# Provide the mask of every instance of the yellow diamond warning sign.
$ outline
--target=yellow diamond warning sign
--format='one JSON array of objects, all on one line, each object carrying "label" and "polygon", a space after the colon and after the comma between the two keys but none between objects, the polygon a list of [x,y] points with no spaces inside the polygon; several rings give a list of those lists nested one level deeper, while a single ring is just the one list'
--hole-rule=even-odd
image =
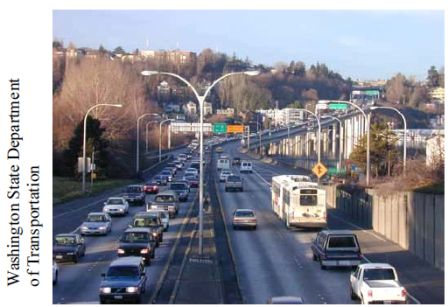
[{"label": "yellow diamond warning sign", "polygon": [[320,178],[327,173],[328,169],[323,164],[319,162],[312,168],[313,173],[319,178]]}]

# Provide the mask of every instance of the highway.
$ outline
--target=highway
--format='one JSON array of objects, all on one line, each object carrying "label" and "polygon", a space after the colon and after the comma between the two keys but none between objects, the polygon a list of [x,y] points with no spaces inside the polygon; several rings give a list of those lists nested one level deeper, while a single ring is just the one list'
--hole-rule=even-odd
[{"label": "highway", "polygon": [[[106,236],[85,236],[86,254],[77,264],[71,263],[59,263],[59,277],[58,282],[53,289],[53,304],[83,304],[90,303],[95,304],[99,303],[98,291],[101,283],[101,273],[105,273],[110,262],[117,258],[116,252],[118,239],[131,222],[135,213],[146,210],[145,206],[130,206],[129,214],[124,217],[113,217],[112,232]],[[163,273],[167,270],[167,264],[182,225],[188,223],[187,214],[197,195],[197,189],[192,189],[187,202],[179,203],[179,212],[176,218],[170,220],[170,227],[164,234],[164,240],[156,250],[155,257],[152,261],[151,265],[146,267],[148,280],[142,302],[149,303],[155,299],[155,290],[163,277]],[[89,212],[98,212],[102,210],[104,198],[84,204],[76,208],[55,208],[53,219],[53,234],[77,232],[80,225]],[[155,196],[146,194],[146,202],[151,201]],[[182,178],[183,172],[178,172],[175,178]],[[162,192],[168,187],[160,187]]]},{"label": "highway", "polygon": [[[306,303],[317,304],[348,304],[360,302],[351,300],[348,285],[350,269],[336,269],[322,270],[317,262],[313,262],[310,245],[316,234],[317,230],[288,230],[272,211],[270,185],[272,176],[287,174],[304,174],[297,170],[285,167],[268,165],[254,160],[238,151],[238,145],[234,143],[223,146],[225,152],[231,157],[238,156],[244,159],[251,159],[254,165],[254,174],[240,174],[244,179],[244,192],[224,192],[224,184],[215,179],[229,234],[238,274],[244,303],[255,304],[263,304],[272,296],[301,296]],[[398,247],[372,231],[364,230],[347,221],[332,210],[328,210],[328,229],[351,229],[356,233],[364,254],[364,262],[388,262],[388,254],[401,251]],[[248,208],[256,211],[258,223],[258,230],[232,230],[232,212],[238,208]],[[418,291],[425,301],[443,301],[443,293],[434,297],[434,293],[425,293]],[[402,258],[402,267],[406,266],[407,260],[409,265],[416,265],[405,254]],[[416,303],[420,301],[410,293],[408,303]],[[404,284],[410,291],[417,284],[409,282]],[[238,175],[239,170],[233,166],[232,171]]]}]

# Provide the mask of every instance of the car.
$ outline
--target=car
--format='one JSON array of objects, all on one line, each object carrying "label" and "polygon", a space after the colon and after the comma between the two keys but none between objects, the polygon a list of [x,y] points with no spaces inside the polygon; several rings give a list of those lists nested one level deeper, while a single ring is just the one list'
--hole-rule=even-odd
[{"label": "car", "polygon": [[163,186],[167,185],[168,181],[168,177],[167,177],[163,175],[157,175],[155,176],[154,176],[152,181],[156,182],[159,186]]},{"label": "car", "polygon": [[142,185],[130,185],[126,187],[126,188],[123,196],[129,204],[145,205],[145,194]]},{"label": "car", "polygon": [[187,168],[184,174],[184,176],[191,175],[193,175],[198,176],[199,174],[199,173],[198,169],[190,167],[191,168]]},{"label": "car", "polygon": [[227,192],[232,190],[237,191],[243,192],[243,179],[239,176],[235,175],[231,175],[227,177],[225,184],[225,191]]},{"label": "car", "polygon": [[151,209],[165,210],[169,212],[169,214],[170,218],[174,218],[177,214],[178,210],[177,202],[178,202],[177,194],[173,191],[171,190],[168,190],[161,192],[155,196],[153,201],[148,203],[147,206],[147,211]]},{"label": "car", "polygon": [[106,273],[101,274],[102,279],[99,291],[99,299],[101,304],[112,302],[117,302],[122,303],[126,302],[137,303],[141,303],[142,294],[146,292],[146,286],[147,278],[143,258],[141,257],[129,256],[131,257],[123,257],[112,261],[108,268]]},{"label": "car", "polygon": [[190,189],[193,188],[198,188],[199,184],[199,180],[197,176],[193,175],[185,175],[183,178],[183,180],[187,181],[189,185]]},{"label": "car", "polygon": [[84,240],[80,234],[74,234],[68,233],[70,234],[59,234],[55,236],[55,243],[53,247],[53,256],[54,260],[58,262],[67,261],[71,261],[77,263],[81,257],[85,255],[86,250],[86,246]]},{"label": "car", "polygon": [[169,190],[171,190],[175,192],[179,201],[186,202],[188,199],[190,189],[187,181],[172,181],[169,186]]},{"label": "car", "polygon": [[325,270],[328,267],[355,267],[361,263],[362,257],[361,249],[355,233],[349,230],[323,230],[317,233],[315,240],[311,243],[311,248],[313,256],[313,260],[320,262],[321,269]]},{"label": "car", "polygon": [[279,296],[277,297],[272,297],[267,300],[267,304],[304,304],[302,297],[294,296]]},{"label": "car", "polygon": [[103,211],[102,209],[103,212],[108,214],[111,216],[121,215],[124,216],[128,214],[129,210],[129,205],[127,201],[122,197],[109,197],[105,203],[104,201]]},{"label": "car", "polygon": [[172,176],[172,177],[176,177],[175,176],[177,173],[177,167],[175,166],[172,167],[168,166],[169,167],[165,167],[162,171],[162,172],[166,171],[170,171]]},{"label": "car", "polygon": [[233,175],[233,174],[230,170],[226,169],[225,169],[223,170],[222,170],[219,176],[219,181],[221,182],[225,182],[228,176]]},{"label": "car", "polygon": [[250,209],[236,209],[233,214],[232,222],[233,228],[233,229],[242,228],[250,228],[255,230],[257,227],[257,219],[254,211]]},{"label": "car", "polygon": [[200,170],[200,162],[192,161],[192,164],[191,162],[190,167],[196,169],[198,172],[199,174]]},{"label": "car", "polygon": [[396,303],[405,304],[407,299],[407,291],[399,282],[397,273],[394,267],[386,263],[366,263],[358,265],[357,269],[350,274],[350,294],[352,299],[360,299],[362,304],[380,303],[387,304]]},{"label": "car", "polygon": [[217,161],[216,167],[218,171],[222,170],[223,169],[230,169],[230,160],[226,158],[219,158]]},{"label": "car", "polygon": [[159,191],[159,187],[156,181],[149,181],[144,184],[144,190],[146,194],[157,194]]},{"label": "car", "polygon": [[184,162],[188,159],[186,154],[184,153],[182,153],[177,156],[178,160]]},{"label": "car", "polygon": [[163,225],[160,219],[156,216],[147,212],[139,212],[135,214],[133,218],[132,223],[129,227],[130,228],[132,227],[137,228],[135,227],[147,228],[149,229],[156,240],[156,247],[160,246],[160,242],[163,242]]},{"label": "car", "polygon": [[160,173],[160,175],[166,176],[168,182],[171,182],[173,178],[172,171],[170,170],[164,169],[166,170],[162,170]]},{"label": "car", "polygon": [[58,282],[59,268],[57,262],[53,260],[52,274],[53,278],[52,277],[53,282],[52,280],[53,285],[56,285]]},{"label": "car", "polygon": [[179,160],[175,160],[174,163],[174,164],[176,168],[176,170],[181,170],[184,166],[184,162]]},{"label": "car", "polygon": [[163,227],[163,231],[167,231],[169,227],[169,215],[168,211],[164,210],[160,210],[150,209],[146,211],[150,213],[157,213],[160,217]]},{"label": "car", "polygon": [[216,153],[223,153],[224,151],[222,147],[218,146],[215,150]]},{"label": "car", "polygon": [[239,157],[234,157],[232,161],[232,165],[240,166],[241,160]]},{"label": "car", "polygon": [[139,256],[144,258],[145,264],[150,265],[151,263],[151,258],[155,258],[156,241],[149,228],[127,228],[124,233],[119,239],[119,243],[117,251],[117,255],[120,257],[133,256]]},{"label": "car", "polygon": [[107,213],[101,212],[93,212],[89,213],[85,221],[80,225],[80,231],[81,235],[106,235],[111,232],[112,222],[111,217]]},{"label": "car", "polygon": [[251,173],[253,172],[252,163],[251,161],[243,160],[240,165],[240,172],[243,173]]}]

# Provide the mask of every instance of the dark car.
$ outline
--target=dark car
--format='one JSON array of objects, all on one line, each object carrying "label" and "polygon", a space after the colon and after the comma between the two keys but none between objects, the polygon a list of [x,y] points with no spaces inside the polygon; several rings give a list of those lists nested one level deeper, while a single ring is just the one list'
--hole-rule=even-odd
[{"label": "dark car", "polygon": [[132,223],[130,226],[132,227],[139,228],[148,228],[155,239],[156,241],[156,247],[160,246],[160,242],[163,242],[163,224],[160,219],[153,215],[146,212],[139,212],[134,215]]},{"label": "dark car", "polygon": [[145,203],[145,194],[142,185],[129,185],[126,189],[124,194],[123,196],[127,201],[130,204],[135,204],[144,205]]},{"label": "dark car", "polygon": [[190,191],[188,182],[186,181],[174,181],[176,182],[171,182],[169,186],[169,189],[174,191],[176,194],[179,200],[180,201],[184,202],[188,200],[189,191]]},{"label": "dark car", "polygon": [[111,302],[117,302],[121,303],[125,302],[140,303],[142,295],[146,290],[146,286],[147,278],[145,270],[143,258],[134,256],[130,257],[125,257],[114,260],[109,266],[107,272],[102,274],[103,279],[100,284],[99,295],[100,303],[103,304]]},{"label": "dark car", "polygon": [[241,159],[238,157],[234,157],[232,161],[232,165],[240,166],[241,162]]},{"label": "dark car", "polygon": [[156,240],[152,234],[150,228],[128,228],[120,238],[117,253],[119,257],[130,256],[140,256],[144,258],[146,264],[151,264],[151,258],[155,257]]},{"label": "dark car", "polygon": [[318,233],[315,240],[312,243],[311,247],[313,255],[313,260],[320,261],[321,269],[325,269],[330,266],[335,267],[355,267],[361,263],[362,255],[360,246],[358,242],[356,234],[349,230],[323,230]]},{"label": "dark car", "polygon": [[160,185],[164,186],[167,185],[168,181],[168,177],[163,175],[157,175],[153,177],[153,181],[157,183],[160,187]]},{"label": "dark car", "polygon": [[53,257],[56,261],[60,262],[65,261],[71,261],[77,263],[80,257],[84,256],[86,251],[86,246],[83,238],[78,234],[58,234],[55,238],[55,243],[53,247]]},{"label": "dark car", "polygon": [[144,184],[144,190],[146,194],[157,194],[159,191],[159,186],[157,182],[155,181],[149,181]]},{"label": "dark car", "polygon": [[197,176],[193,175],[185,175],[183,179],[188,182],[190,188],[198,188],[199,184],[199,180]]}]

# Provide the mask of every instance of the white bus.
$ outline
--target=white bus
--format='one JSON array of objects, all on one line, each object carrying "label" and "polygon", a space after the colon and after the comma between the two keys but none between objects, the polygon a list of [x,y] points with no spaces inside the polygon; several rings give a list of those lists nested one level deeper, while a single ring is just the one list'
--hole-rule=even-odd
[{"label": "white bus", "polygon": [[272,177],[272,206],[273,210],[286,225],[287,227],[312,228],[323,228],[327,226],[326,199],[326,193],[325,189],[319,188],[317,183],[312,182],[308,176],[302,176],[285,175]]}]

